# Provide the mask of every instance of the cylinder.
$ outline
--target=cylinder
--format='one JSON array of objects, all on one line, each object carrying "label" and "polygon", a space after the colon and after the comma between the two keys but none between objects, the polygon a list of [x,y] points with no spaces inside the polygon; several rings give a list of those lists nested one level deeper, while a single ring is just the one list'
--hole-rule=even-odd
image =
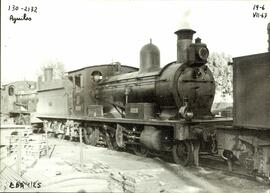
[{"label": "cylinder", "polygon": [[53,68],[47,67],[49,68],[45,68],[44,71],[44,78],[45,82],[50,81],[52,80],[53,76]]},{"label": "cylinder", "polygon": [[191,43],[192,43],[193,35],[196,32],[190,29],[181,29],[175,32],[175,33],[177,36],[177,62],[179,63],[183,63],[187,61],[188,55],[188,49]]},{"label": "cylinder", "polygon": [[166,151],[170,149],[170,145],[167,143],[166,142],[170,141],[171,137],[168,131],[166,130],[160,130],[152,126],[145,126],[144,130],[141,133],[140,137],[140,141],[143,145],[152,150],[161,151]]}]

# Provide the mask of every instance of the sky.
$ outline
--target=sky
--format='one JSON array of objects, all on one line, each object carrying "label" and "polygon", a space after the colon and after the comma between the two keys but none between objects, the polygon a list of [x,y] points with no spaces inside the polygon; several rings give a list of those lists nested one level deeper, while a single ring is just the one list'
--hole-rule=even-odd
[{"label": "sky", "polygon": [[[176,60],[176,36],[174,32],[182,28],[190,28],[196,31],[194,38],[199,37],[206,43],[210,52],[224,53],[233,57],[258,53],[267,52],[267,25],[270,20],[270,1],[259,0],[255,1],[181,1],[164,0],[140,1],[135,0],[119,1],[110,0],[106,1],[84,0],[1,0],[1,84],[19,80],[36,80],[42,65],[59,62],[63,63],[67,71],[91,65],[105,64],[117,61],[124,65],[139,67],[139,50],[152,39],[153,44],[159,47],[161,55],[161,66]],[[253,6],[257,5],[264,6],[265,10],[259,9],[258,13],[267,13],[267,18],[253,18]],[[25,12],[31,21],[18,21],[14,24],[10,19],[11,14],[14,17],[22,17]],[[36,7],[37,12],[26,12],[20,9],[26,6]],[[12,5],[20,7],[17,11],[12,11]]]}]

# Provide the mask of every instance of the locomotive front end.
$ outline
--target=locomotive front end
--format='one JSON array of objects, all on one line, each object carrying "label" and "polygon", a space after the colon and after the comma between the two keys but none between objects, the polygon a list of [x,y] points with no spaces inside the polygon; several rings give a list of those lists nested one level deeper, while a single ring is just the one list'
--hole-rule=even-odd
[{"label": "locomotive front end", "polygon": [[181,117],[186,119],[197,118],[209,118],[212,116],[211,109],[215,93],[215,85],[212,73],[206,65],[209,52],[205,44],[201,43],[201,39],[197,38],[193,44],[192,42],[192,38],[195,31],[188,29],[182,29],[175,32],[178,37],[177,44],[177,62],[171,63],[164,67],[160,76],[160,80],[165,80],[159,82],[157,85],[157,94],[159,102],[164,110],[169,107],[175,106],[177,109]]}]

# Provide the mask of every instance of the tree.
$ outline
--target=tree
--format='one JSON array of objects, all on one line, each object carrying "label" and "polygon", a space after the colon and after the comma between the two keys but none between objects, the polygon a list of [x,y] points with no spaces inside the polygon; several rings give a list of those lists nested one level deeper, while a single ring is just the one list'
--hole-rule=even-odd
[{"label": "tree", "polygon": [[44,69],[47,68],[53,68],[53,79],[63,79],[63,78],[65,74],[65,67],[63,63],[59,61],[48,61],[44,62],[41,66],[40,70],[39,75],[43,75]]},{"label": "tree", "polygon": [[216,88],[216,92],[222,96],[223,97],[229,96],[232,97],[232,93],[233,89],[232,84],[232,65],[229,65],[229,64],[232,60],[232,59],[229,55],[225,55],[224,53],[219,54],[219,53],[214,52],[212,53],[211,53],[208,59],[208,65],[213,74],[213,75],[215,79]]}]

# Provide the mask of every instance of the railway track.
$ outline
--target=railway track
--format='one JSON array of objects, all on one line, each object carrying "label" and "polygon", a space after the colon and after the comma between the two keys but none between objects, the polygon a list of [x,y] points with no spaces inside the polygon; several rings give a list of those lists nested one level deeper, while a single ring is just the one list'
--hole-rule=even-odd
[{"label": "railway track", "polygon": [[256,176],[244,168],[238,165],[234,164],[231,172],[226,162],[220,158],[216,156],[213,156],[205,155],[200,157],[200,166],[211,169],[215,170],[220,171],[226,175],[237,177],[245,179],[254,181],[258,181],[265,184],[269,184],[269,180],[268,182],[264,179],[262,177]]},{"label": "railway track", "polygon": [[[208,153],[200,153],[200,167],[207,168],[213,170],[219,171],[228,176],[237,177],[243,179],[254,181],[261,183],[265,185],[270,185],[270,179],[268,179],[262,176],[256,176],[255,174],[248,170],[242,167],[238,164],[233,164],[232,166],[232,170],[229,169],[227,162],[217,155],[211,155]],[[153,152],[149,152],[148,156],[140,152],[134,152],[134,149],[130,148],[124,149],[115,148],[115,147],[105,134],[101,135],[99,140],[98,141],[95,145],[96,146],[104,147],[108,148],[112,150],[118,151],[120,150],[125,152],[132,153],[138,156],[145,157],[158,157],[162,159],[164,161],[168,163],[174,163],[173,161],[173,157],[171,153],[162,154],[158,154]],[[194,167],[192,163],[188,165],[192,167]],[[74,141],[78,141],[80,140],[76,140]],[[196,168],[195,165],[194,168]]]},{"label": "railway track", "polygon": [[[201,167],[207,169],[213,170],[218,172],[222,172],[223,175],[234,177],[238,177],[238,178],[252,181],[256,182],[269,186],[270,184],[270,179],[266,178],[262,176],[255,175],[255,173],[253,173],[245,168],[241,167],[238,163],[232,165],[232,170],[229,169],[227,162],[217,155],[211,155],[208,153],[200,153],[200,162],[198,167],[197,167],[193,164],[192,163],[187,166],[195,169]],[[162,160],[166,162],[173,163],[174,163],[173,160],[172,155],[162,156]]]}]

